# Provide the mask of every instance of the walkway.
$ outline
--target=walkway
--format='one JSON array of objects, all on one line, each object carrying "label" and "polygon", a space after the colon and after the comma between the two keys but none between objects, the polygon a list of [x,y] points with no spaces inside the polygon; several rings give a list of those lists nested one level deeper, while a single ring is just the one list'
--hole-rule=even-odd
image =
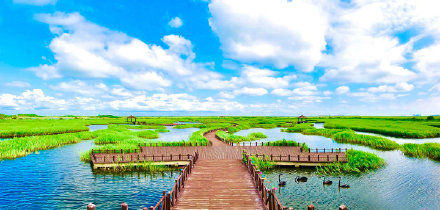
[{"label": "walkway", "polygon": [[250,175],[244,164],[239,160],[199,160],[195,166],[189,178],[185,184],[184,190],[178,199],[174,209],[264,209],[263,203],[257,191]]}]

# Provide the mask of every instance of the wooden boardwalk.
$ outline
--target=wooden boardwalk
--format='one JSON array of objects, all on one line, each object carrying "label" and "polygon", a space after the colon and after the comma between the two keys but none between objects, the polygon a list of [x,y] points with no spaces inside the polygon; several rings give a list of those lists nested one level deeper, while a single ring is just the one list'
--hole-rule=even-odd
[{"label": "wooden boardwalk", "polygon": [[122,163],[147,161],[178,162],[185,161],[189,162],[181,176],[171,191],[160,200],[156,206],[149,209],[168,209],[265,209],[285,209],[276,196],[274,191],[265,187],[264,182],[248,158],[246,165],[242,163],[243,151],[246,151],[246,155],[256,155],[274,161],[288,163],[317,163],[321,164],[342,161],[346,161],[346,154],[332,149],[325,152],[303,151],[300,147],[286,146],[232,146],[216,138],[215,132],[204,133],[211,146],[194,146],[152,147],[144,146],[133,153],[97,153],[91,152],[92,165],[118,164]]},{"label": "wooden boardwalk", "polygon": [[225,159],[221,160],[203,160],[201,159],[195,166],[188,180],[186,181],[184,190],[178,199],[174,209],[264,209],[263,203],[256,189],[252,179],[245,165],[239,160],[229,160]]}]

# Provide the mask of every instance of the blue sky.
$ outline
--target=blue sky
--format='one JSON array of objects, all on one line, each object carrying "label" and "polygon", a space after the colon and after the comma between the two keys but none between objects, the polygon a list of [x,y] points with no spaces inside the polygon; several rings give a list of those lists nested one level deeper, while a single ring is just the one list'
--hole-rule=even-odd
[{"label": "blue sky", "polygon": [[198,1],[164,0],[146,1],[124,0],[106,1],[105,5],[97,1],[81,0],[6,0],[0,3],[0,113],[35,113],[48,115],[69,114],[121,114],[136,113],[140,115],[289,115],[385,115],[440,114],[440,22],[439,3],[434,0],[388,0],[384,1],[362,0],[355,1],[329,0],[229,0]]}]

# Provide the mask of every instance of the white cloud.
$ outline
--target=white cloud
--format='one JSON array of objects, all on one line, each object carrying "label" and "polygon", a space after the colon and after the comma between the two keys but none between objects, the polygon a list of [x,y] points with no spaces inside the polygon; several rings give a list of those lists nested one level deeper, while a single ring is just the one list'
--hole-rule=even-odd
[{"label": "white cloud", "polygon": [[271,94],[279,96],[288,96],[289,101],[290,100],[300,101],[303,103],[311,103],[315,102],[317,103],[322,102],[324,99],[328,99],[327,95],[322,96],[323,94],[318,90],[317,86],[312,84],[308,82],[299,82],[293,85],[297,87],[293,89],[280,89],[280,88],[272,90]]},{"label": "white cloud", "polygon": [[168,24],[171,27],[175,28],[179,28],[183,25],[183,21],[178,17],[174,17],[176,18],[171,19]]},{"label": "white cloud", "polygon": [[436,82],[436,83],[440,81],[440,41],[437,43],[425,48],[415,51],[413,55],[413,59],[416,63],[414,67],[417,71],[419,73],[419,77],[420,83],[429,83]]},{"label": "white cloud", "polygon": [[52,85],[51,88],[55,90],[66,92],[71,92],[78,93],[82,95],[90,96],[103,95],[107,93],[109,89],[104,83],[96,83],[92,85],[86,83],[86,82],[79,80],[74,80],[72,81],[66,82],[62,82],[55,86]]},{"label": "white cloud", "polygon": [[158,89],[176,84],[192,85],[191,80],[203,78],[205,82],[222,76],[207,69],[207,64],[194,63],[195,56],[191,42],[183,37],[176,35],[163,36],[162,41],[169,47],[166,49],[157,45],[149,45],[138,39],[130,37],[125,34],[102,27],[88,21],[78,13],[65,13],[57,12],[53,14],[39,14],[35,16],[36,20],[49,24],[51,32],[56,35],[49,47],[53,52],[56,60],[56,64],[29,68],[38,76],[44,79],[58,78],[64,75],[79,76],[95,78],[117,78],[126,85],[134,88],[143,89],[153,88]]},{"label": "white cloud", "polygon": [[257,96],[261,96],[266,94],[269,92],[266,89],[262,88],[255,88],[243,87],[243,88],[235,90],[233,92],[234,95],[244,95]]},{"label": "white cloud", "polygon": [[368,92],[375,93],[382,93],[387,92],[391,93],[400,92],[406,92],[410,91],[414,89],[414,85],[406,83],[397,83],[396,85],[392,86],[387,85],[383,85],[376,87],[372,87],[368,88]]},{"label": "white cloud", "polygon": [[34,89],[32,90],[28,90],[24,91],[21,95],[5,94],[0,95],[0,106],[12,108],[16,110],[28,110],[49,109],[65,109],[66,101],[62,99],[57,99],[53,97],[46,96],[41,89]]},{"label": "white cloud", "polygon": [[321,51],[325,49],[325,35],[328,25],[325,15],[318,6],[312,2],[300,0],[295,1],[277,0],[262,0],[258,1],[248,0],[212,0],[209,5],[209,9],[212,15],[209,21],[212,29],[219,37],[222,45],[222,49],[226,57],[245,62],[258,62],[268,64],[272,64],[279,68],[284,68],[290,65],[294,65],[298,69],[304,71],[311,71],[321,58]]},{"label": "white cloud", "polygon": [[22,88],[26,88],[32,86],[29,83],[21,81],[11,81],[13,82],[8,82],[4,84],[5,86],[12,87]]},{"label": "white cloud", "polygon": [[53,5],[58,1],[56,0],[13,0],[14,3],[19,4],[25,4],[38,6],[49,5],[49,4]]},{"label": "white cloud", "polygon": [[350,90],[351,89],[347,86],[341,86],[337,88],[336,88],[335,92],[340,95],[348,93]]}]

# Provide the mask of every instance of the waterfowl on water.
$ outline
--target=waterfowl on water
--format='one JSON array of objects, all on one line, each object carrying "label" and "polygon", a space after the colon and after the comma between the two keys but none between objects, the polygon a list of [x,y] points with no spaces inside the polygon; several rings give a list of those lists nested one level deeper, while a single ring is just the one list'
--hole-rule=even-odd
[{"label": "waterfowl on water", "polygon": [[339,184],[338,182],[339,188],[350,188],[350,186],[346,184],[341,185],[341,177],[339,177]]},{"label": "waterfowl on water", "polygon": [[286,181],[281,181],[281,177],[280,179],[281,175],[282,175],[284,174],[279,174],[279,186],[285,186],[286,185]]},{"label": "waterfowl on water", "polygon": [[298,177],[300,176],[296,177],[295,181],[298,182],[307,182],[308,178],[306,177]]},{"label": "waterfowl on water", "polygon": [[323,177],[323,184],[326,185],[331,185],[332,183],[332,181],[330,180],[325,180],[325,176],[321,176]]}]

